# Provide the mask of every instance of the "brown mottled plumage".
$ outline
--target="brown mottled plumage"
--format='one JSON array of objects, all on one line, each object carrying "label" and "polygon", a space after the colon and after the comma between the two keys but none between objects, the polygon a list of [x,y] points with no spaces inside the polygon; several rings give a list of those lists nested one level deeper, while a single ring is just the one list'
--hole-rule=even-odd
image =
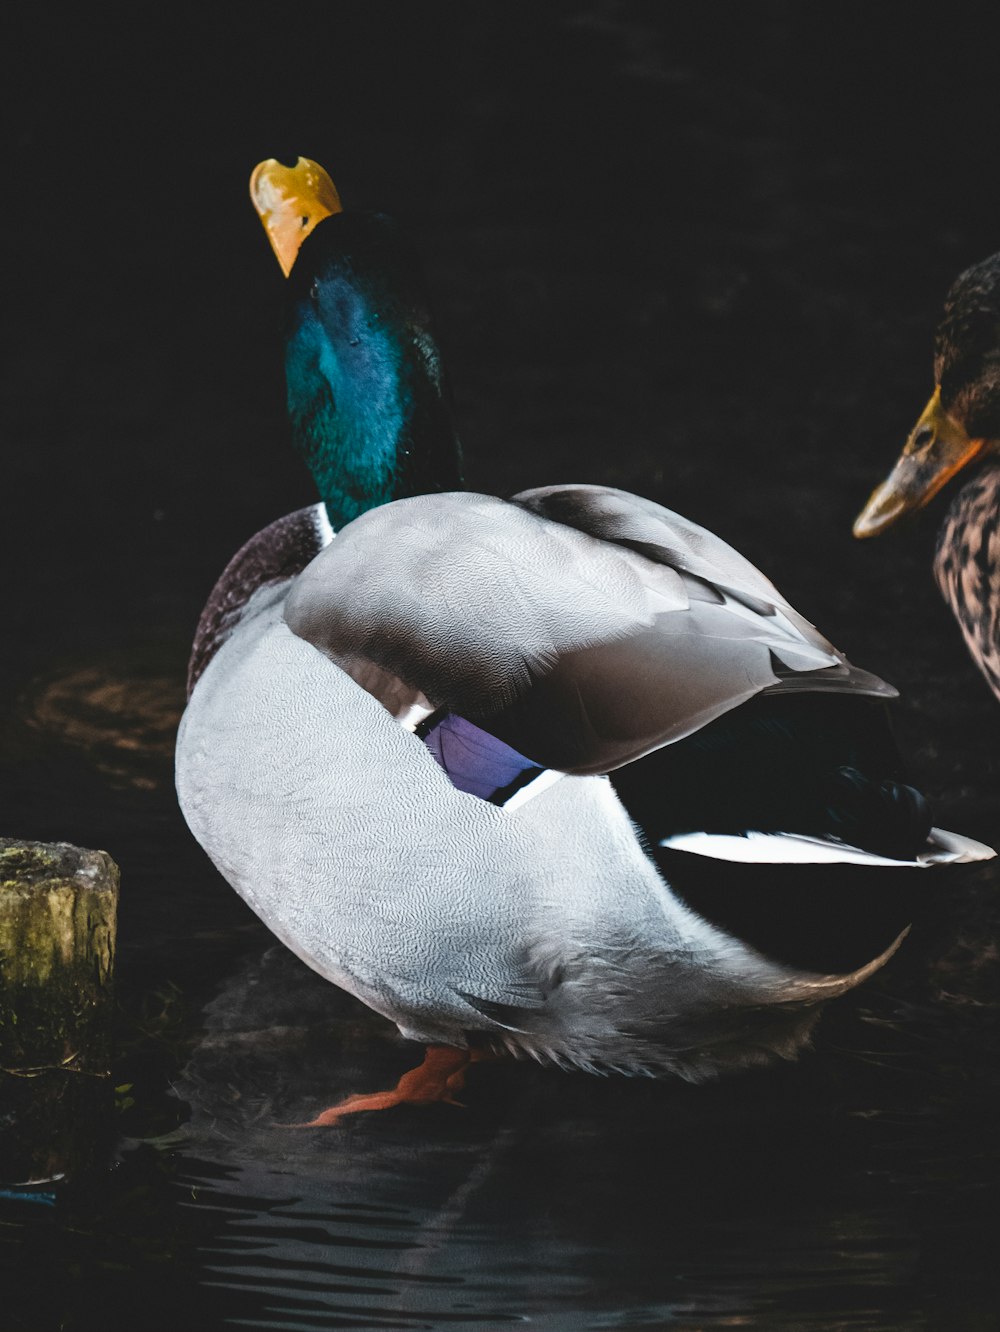
[{"label": "brown mottled plumage", "polygon": [[991,465],[981,470],[956,496],[940,529],[934,561],[934,573],[942,594],[957,618],[970,653],[996,695],[1000,698],[1000,465]]},{"label": "brown mottled plumage", "polygon": [[1000,256],[999,252],[964,271],[954,282],[946,297],[943,316],[935,334],[934,353],[934,382],[940,386],[942,410],[952,415],[961,425],[970,439],[1000,440]]},{"label": "brown mottled plumage", "polygon": [[1000,449],[1000,252],[963,271],[948,292],[934,344],[935,392],[911,433],[891,474],[875,491],[854,526],[855,536],[877,536],[903,515],[926,505],[949,480],[971,463],[987,462],[957,495],[940,529],[934,563],[935,576],[943,595],[958,620],[971,655],[996,695],[1000,695],[1000,465],[994,458]]}]

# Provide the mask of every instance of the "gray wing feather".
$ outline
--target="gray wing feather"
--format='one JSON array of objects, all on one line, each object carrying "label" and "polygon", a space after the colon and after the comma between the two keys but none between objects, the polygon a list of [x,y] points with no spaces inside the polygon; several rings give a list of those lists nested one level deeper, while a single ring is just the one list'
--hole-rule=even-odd
[{"label": "gray wing feather", "polygon": [[763,690],[824,688],[891,696],[890,686],[855,668],[790,606],[756,568],[714,535],[644,499],[598,487],[562,487],[524,493],[515,504],[470,494],[423,496],[374,509],[346,527],[301,575],[286,602],[288,626],[370,690],[396,712],[409,691],[476,721],[541,765],[577,773],[605,772],[692,732]]},{"label": "gray wing feather", "polygon": [[541,516],[585,532],[601,540],[630,547],[652,561],[674,567],[745,598],[758,613],[766,614],[776,605],[796,614],[774,585],[749,561],[715,534],[648,499],[610,487],[572,484],[531,489],[514,496],[511,502]]}]

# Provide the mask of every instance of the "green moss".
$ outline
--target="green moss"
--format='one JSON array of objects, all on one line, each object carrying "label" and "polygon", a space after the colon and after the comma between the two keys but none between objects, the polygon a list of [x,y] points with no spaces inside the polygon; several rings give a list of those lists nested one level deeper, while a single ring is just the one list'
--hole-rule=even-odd
[{"label": "green moss", "polygon": [[59,872],[64,860],[61,849],[56,847],[49,848],[40,844],[21,843],[0,846],[0,888],[12,888],[36,883]]},{"label": "green moss", "polygon": [[25,1069],[68,1065],[95,1071],[106,1068],[108,1059],[107,1022],[104,1009],[114,964],[118,869],[107,854],[69,846],[1,841],[0,846],[0,1032],[0,1068]]}]

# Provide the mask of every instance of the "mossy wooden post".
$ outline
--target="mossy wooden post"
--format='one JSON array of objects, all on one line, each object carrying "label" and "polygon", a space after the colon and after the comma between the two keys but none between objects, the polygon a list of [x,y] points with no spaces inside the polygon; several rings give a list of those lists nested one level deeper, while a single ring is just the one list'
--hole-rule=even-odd
[{"label": "mossy wooden post", "polygon": [[106,852],[87,850],[63,843],[49,844],[0,838],[0,1180],[8,1183],[46,1180],[71,1175],[92,1163],[106,1135],[110,1101],[111,985],[114,959],[119,872]]}]

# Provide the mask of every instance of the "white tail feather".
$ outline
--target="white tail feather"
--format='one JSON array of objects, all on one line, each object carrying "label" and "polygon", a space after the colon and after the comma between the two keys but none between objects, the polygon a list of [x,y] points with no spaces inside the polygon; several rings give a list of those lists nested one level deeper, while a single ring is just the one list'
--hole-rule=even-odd
[{"label": "white tail feather", "polygon": [[993,859],[997,853],[992,848],[959,834],[932,827],[926,849],[914,860],[898,860],[882,856],[834,839],[794,834],[750,832],[745,835],[694,833],[681,834],[662,840],[659,844],[668,849],[685,851],[727,861],[749,863],[798,863],[803,864],[840,863],[879,866],[923,868],[935,865],[965,863]]}]

